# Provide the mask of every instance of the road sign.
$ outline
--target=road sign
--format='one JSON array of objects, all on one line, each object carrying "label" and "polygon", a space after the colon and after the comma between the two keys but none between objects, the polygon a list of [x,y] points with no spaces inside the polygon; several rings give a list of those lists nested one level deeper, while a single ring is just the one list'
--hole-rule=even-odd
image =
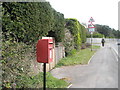
[{"label": "road sign", "polygon": [[95,30],[95,28],[89,28],[89,32],[94,32]]},{"label": "road sign", "polygon": [[93,18],[91,17],[89,21],[87,22],[95,22]]},{"label": "road sign", "polygon": [[91,23],[92,24],[88,24],[88,28],[95,28],[95,26]]}]

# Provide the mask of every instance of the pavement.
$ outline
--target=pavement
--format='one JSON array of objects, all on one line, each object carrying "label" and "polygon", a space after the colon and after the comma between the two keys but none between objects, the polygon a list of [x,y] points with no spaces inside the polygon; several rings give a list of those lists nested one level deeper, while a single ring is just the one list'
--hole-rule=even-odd
[{"label": "pavement", "polygon": [[69,88],[118,88],[118,66],[117,55],[108,42],[107,44],[106,42],[105,46],[100,48],[94,55],[91,59],[89,64],[83,65],[67,66],[63,66],[59,68],[56,68],[51,71],[51,74],[55,77],[59,79],[64,79],[68,82],[72,84],[71,85]]}]

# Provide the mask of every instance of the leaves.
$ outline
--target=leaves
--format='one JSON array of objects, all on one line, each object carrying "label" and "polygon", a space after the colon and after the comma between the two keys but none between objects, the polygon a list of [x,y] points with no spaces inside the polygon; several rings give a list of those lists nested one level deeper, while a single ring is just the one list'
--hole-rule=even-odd
[{"label": "leaves", "polygon": [[[101,25],[97,24],[95,25],[96,27],[97,32],[104,35],[105,37],[106,39],[106,37],[113,38],[119,38],[118,32],[119,32],[119,30],[117,31],[118,30],[113,29],[106,25]],[[119,34],[120,34],[120,33],[119,33]]]},{"label": "leaves", "polygon": [[82,42],[83,44],[86,40],[86,34],[85,27],[81,25],[77,19],[71,18],[70,19],[66,19],[66,28],[68,28],[73,36],[74,38],[74,43],[75,41],[74,47],[75,49],[79,49]]},{"label": "leaves", "polygon": [[63,14],[60,13],[55,11],[48,2],[26,2],[28,3],[23,2],[19,3],[20,2],[7,2],[9,3],[4,2],[3,5],[3,21],[2,26],[3,36],[5,40],[12,39],[10,40],[15,40],[15,41],[27,43],[29,44],[34,43],[43,36],[50,36],[49,33],[49,31],[53,31],[55,32],[53,36],[55,36],[56,41],[58,42],[63,41],[64,35],[64,18]]}]

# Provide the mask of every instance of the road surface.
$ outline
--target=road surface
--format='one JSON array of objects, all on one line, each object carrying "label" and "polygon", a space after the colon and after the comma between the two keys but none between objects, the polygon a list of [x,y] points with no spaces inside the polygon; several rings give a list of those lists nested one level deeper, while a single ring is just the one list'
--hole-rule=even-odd
[{"label": "road surface", "polygon": [[59,79],[66,78],[66,82],[67,81],[69,82],[73,84],[72,85],[70,88],[118,88],[118,66],[117,55],[113,49],[112,50],[111,43],[107,43],[106,42],[105,47],[101,47],[100,50],[98,50],[92,58],[89,64],[87,65],[82,65],[68,66],[64,66],[60,68],[56,68],[51,71],[52,75],[57,78]]}]

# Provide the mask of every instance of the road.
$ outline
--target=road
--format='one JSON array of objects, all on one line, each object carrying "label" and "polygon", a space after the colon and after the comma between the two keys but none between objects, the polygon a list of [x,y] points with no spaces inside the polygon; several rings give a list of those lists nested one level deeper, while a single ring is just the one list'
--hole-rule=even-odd
[{"label": "road", "polygon": [[56,68],[51,71],[52,75],[57,78],[59,79],[64,78],[66,78],[66,81],[70,82],[71,84],[72,82],[72,86],[69,88],[118,88],[118,66],[117,55],[113,49],[112,50],[111,43],[107,43],[106,42],[105,47],[100,47],[102,48],[95,53],[95,54],[92,58],[89,64],[87,65],[82,65],[68,66],[64,66],[60,68]]}]

